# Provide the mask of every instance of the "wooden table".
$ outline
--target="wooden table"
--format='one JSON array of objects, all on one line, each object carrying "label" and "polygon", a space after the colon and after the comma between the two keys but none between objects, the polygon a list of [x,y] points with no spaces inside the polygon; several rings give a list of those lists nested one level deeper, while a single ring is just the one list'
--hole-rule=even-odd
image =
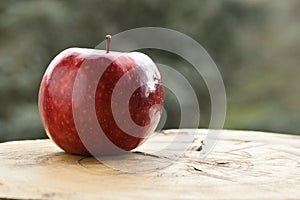
[{"label": "wooden table", "polygon": [[[199,153],[204,144],[202,142],[208,131],[199,129],[187,151],[182,154],[178,160],[172,161],[172,165],[162,169],[148,172],[129,173],[111,168],[93,158],[73,155],[64,153],[48,140],[37,140],[0,143],[0,197],[7,199],[132,199],[300,199],[300,136],[285,135],[259,132],[224,130],[215,148],[204,158],[198,158]],[[162,163],[173,159],[154,154],[157,148],[170,142],[175,135],[186,134],[191,134],[192,130],[168,130],[158,134],[152,138],[134,153],[129,154],[129,158],[135,161],[149,161],[149,167],[153,161]]]}]

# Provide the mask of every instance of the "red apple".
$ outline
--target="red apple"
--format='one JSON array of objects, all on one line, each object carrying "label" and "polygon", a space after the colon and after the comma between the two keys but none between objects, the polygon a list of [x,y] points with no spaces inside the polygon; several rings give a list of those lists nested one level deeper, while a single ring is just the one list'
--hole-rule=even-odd
[{"label": "red apple", "polygon": [[160,74],[156,66],[153,62],[147,55],[136,52],[127,53],[109,52],[109,46],[106,51],[90,49],[74,48],[66,49],[54,58],[48,67],[44,75],[40,86],[39,97],[39,110],[41,118],[47,134],[59,147],[65,151],[70,153],[86,155],[93,154],[115,153],[118,149],[128,151],[134,149],[145,141],[154,131],[159,121],[162,109],[163,99],[163,88]]}]

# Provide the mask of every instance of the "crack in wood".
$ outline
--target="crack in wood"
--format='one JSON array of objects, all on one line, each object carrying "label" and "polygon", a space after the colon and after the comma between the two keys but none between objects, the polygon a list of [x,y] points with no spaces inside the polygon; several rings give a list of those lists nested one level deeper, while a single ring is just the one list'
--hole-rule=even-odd
[{"label": "crack in wood", "polygon": [[[203,139],[200,143],[200,146],[196,146],[192,147],[192,149],[190,150],[195,151],[199,151],[199,152],[204,148],[202,147],[206,144],[204,144],[204,140]],[[194,142],[195,142],[195,141],[194,140]]]},{"label": "crack in wood", "polygon": [[188,170],[189,171],[192,173],[194,172],[192,171],[196,172],[204,176],[205,176],[217,179],[229,181],[233,182],[232,181],[234,180],[231,180],[231,179],[227,177],[214,174],[211,174],[204,171],[203,170],[196,167],[192,165],[188,165],[188,167],[194,169],[192,170],[194,171]]},{"label": "crack in wood", "polygon": [[155,158],[159,158],[170,159],[169,157],[156,155],[144,152],[138,151],[133,151],[132,153],[141,155],[146,156],[147,156]]},{"label": "crack in wood", "polygon": [[214,161],[210,162],[200,161],[196,161],[197,163],[202,164],[214,166],[224,167],[228,167],[230,166],[230,162],[226,161]]},{"label": "crack in wood", "polygon": [[77,163],[81,166],[85,168],[87,167],[83,164],[82,163],[83,160],[87,158],[91,158],[91,156],[85,156],[77,160]]},{"label": "crack in wood", "polygon": [[195,171],[203,172],[203,170],[197,168],[193,166],[192,166]]},{"label": "crack in wood", "polygon": [[228,153],[231,152],[239,151],[244,150],[248,150],[252,148],[263,147],[261,146],[265,146],[268,144],[260,144],[256,145],[250,146],[240,148],[234,149],[230,151],[228,151]]},{"label": "crack in wood", "polygon": [[148,156],[156,158],[163,158],[157,155],[147,153],[139,151],[133,151],[132,153],[141,155],[146,156]]}]

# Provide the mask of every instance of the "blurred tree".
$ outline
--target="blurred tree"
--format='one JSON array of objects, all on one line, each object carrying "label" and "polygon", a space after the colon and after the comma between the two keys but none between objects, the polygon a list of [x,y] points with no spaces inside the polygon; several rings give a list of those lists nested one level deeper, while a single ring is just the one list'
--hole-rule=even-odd
[{"label": "blurred tree", "polygon": [[[38,113],[37,106],[37,97],[40,80],[48,64],[55,55],[64,49],[72,46],[93,47],[103,40],[103,36],[107,33],[115,34],[128,29],[147,26],[154,26],[170,28],[183,32],[195,39],[206,48],[218,65],[224,79],[228,97],[228,115],[226,123],[226,128],[237,128],[286,132],[297,134],[300,127],[298,120],[299,116],[298,107],[299,89],[298,84],[299,68],[299,36],[300,28],[298,24],[300,3],[296,1],[265,1],[247,0],[243,1],[233,0],[220,1],[214,0],[190,0],[185,2],[177,0],[158,1],[160,0],[128,1],[67,0],[63,1],[30,0],[24,1],[11,0],[13,1],[0,1],[0,141],[45,137]],[[202,117],[200,123],[200,127],[207,127],[210,116],[210,102],[207,89],[201,77],[197,76],[186,61],[172,54],[156,50],[143,50],[160,63],[164,63],[175,68],[188,78],[196,91],[199,99]],[[180,111],[171,93],[166,91],[166,99],[167,109],[171,116],[178,116]],[[176,127],[178,117],[168,118],[166,127]]]}]

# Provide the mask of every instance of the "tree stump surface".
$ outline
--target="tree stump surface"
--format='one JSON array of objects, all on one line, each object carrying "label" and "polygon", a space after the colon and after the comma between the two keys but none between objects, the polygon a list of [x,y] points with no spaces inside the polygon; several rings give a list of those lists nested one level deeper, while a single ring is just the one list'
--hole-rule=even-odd
[{"label": "tree stump surface", "polygon": [[[199,129],[185,152],[168,166],[161,169],[142,172],[130,173],[110,167],[94,158],[68,154],[63,152],[49,140],[34,140],[10,142],[0,144],[0,199],[122,199],[300,199],[300,136],[248,131],[223,130],[214,149],[204,157],[199,157],[208,130]],[[155,152],[160,148],[168,149],[167,144],[171,142],[176,135],[190,135],[194,130],[170,130],[164,131],[152,137],[134,152],[127,156],[131,161],[140,161],[142,167],[152,167],[153,162],[158,163],[173,160],[167,156],[162,156]],[[170,155],[177,150],[173,146],[168,151]],[[120,166],[123,162],[123,158],[119,158]],[[138,164],[136,169],[140,169]]]}]

